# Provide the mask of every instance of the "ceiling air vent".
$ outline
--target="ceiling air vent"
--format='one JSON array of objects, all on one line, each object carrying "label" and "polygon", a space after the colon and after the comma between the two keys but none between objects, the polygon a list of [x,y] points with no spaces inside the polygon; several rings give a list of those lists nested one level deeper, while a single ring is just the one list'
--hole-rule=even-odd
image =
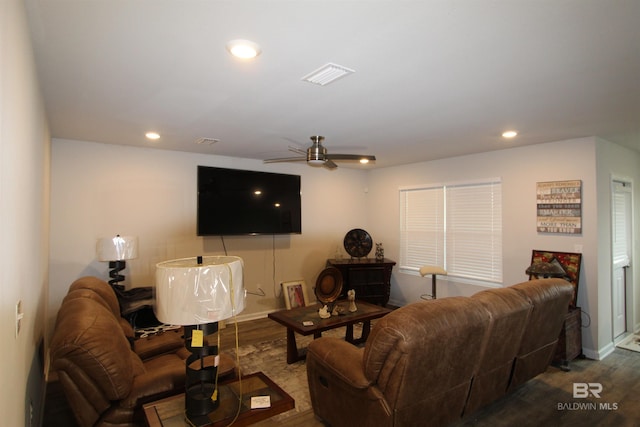
[{"label": "ceiling air vent", "polygon": [[218,140],[220,139],[202,137],[195,141],[196,144],[205,144],[212,145],[220,141]]},{"label": "ceiling air vent", "polygon": [[322,86],[326,85],[338,79],[355,72],[356,71],[333,63],[329,63],[303,77],[302,80],[305,81]]}]

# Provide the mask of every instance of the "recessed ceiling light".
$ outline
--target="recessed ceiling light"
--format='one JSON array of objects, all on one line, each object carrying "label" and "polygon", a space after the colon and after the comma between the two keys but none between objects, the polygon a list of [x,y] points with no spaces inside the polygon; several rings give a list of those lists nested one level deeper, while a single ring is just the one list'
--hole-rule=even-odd
[{"label": "recessed ceiling light", "polygon": [[156,132],[148,132],[145,134],[146,138],[147,138],[151,140],[156,140],[160,138],[160,134],[159,134]]},{"label": "recessed ceiling light", "polygon": [[517,132],[513,130],[509,130],[502,133],[502,136],[505,138],[514,138],[518,134]]},{"label": "recessed ceiling light", "polygon": [[257,56],[261,53],[261,48],[257,43],[247,40],[237,39],[229,42],[226,46],[227,50],[233,55],[239,58],[245,59],[249,59],[253,58]]}]

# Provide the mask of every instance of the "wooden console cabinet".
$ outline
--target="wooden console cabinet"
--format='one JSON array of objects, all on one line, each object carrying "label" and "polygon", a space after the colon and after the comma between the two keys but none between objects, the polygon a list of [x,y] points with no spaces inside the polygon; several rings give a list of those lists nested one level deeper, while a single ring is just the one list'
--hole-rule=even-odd
[{"label": "wooden console cabinet", "polygon": [[580,307],[576,307],[570,309],[565,318],[556,349],[556,352],[553,361],[554,364],[559,366],[563,370],[568,371],[570,361],[582,355],[581,319],[581,311]]},{"label": "wooden console cabinet", "polygon": [[341,272],[343,279],[343,283],[342,292],[339,298],[346,298],[346,292],[351,289],[355,289],[356,300],[361,300],[386,307],[390,294],[390,284],[392,269],[396,262],[386,258],[382,261],[366,258],[346,258],[344,259],[328,259],[326,265],[328,267],[335,267]]}]

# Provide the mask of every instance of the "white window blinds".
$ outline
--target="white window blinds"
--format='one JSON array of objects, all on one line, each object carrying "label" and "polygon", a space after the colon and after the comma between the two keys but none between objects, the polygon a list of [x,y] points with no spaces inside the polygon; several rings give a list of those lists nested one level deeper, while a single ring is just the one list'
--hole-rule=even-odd
[{"label": "white window blinds", "polygon": [[424,265],[444,265],[444,226],[445,222],[444,215],[444,188],[428,188],[408,190],[404,190],[400,192],[401,202],[401,263],[405,266],[415,270]]},{"label": "white window blinds", "polygon": [[400,269],[417,271],[422,265],[436,265],[444,267],[450,276],[500,283],[502,282],[502,224],[501,183],[499,178],[480,182],[406,189],[400,190],[401,242]]}]

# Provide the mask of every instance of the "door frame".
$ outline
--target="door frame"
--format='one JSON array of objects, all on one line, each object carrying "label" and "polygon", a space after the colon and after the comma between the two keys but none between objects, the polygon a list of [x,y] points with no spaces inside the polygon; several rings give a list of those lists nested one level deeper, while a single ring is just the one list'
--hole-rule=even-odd
[{"label": "door frame", "polygon": [[[634,287],[634,267],[633,263],[634,257],[634,243],[633,236],[635,236],[634,189],[634,183],[632,179],[627,177],[612,175],[610,183],[611,193],[610,199],[611,209],[611,233],[612,233],[609,262],[610,267],[611,299],[611,329],[612,337],[616,343],[635,332],[635,326],[634,322],[635,316],[635,298],[640,297],[640,293],[636,294]],[[630,213],[629,217],[630,223],[630,228],[629,267],[624,269],[624,273],[626,282],[625,287],[625,323],[626,331],[617,338],[614,335],[614,318],[615,314],[614,305],[614,292],[613,288],[615,279],[613,265],[613,253],[614,213],[614,205],[615,183],[623,183],[631,185],[630,198]]]}]

